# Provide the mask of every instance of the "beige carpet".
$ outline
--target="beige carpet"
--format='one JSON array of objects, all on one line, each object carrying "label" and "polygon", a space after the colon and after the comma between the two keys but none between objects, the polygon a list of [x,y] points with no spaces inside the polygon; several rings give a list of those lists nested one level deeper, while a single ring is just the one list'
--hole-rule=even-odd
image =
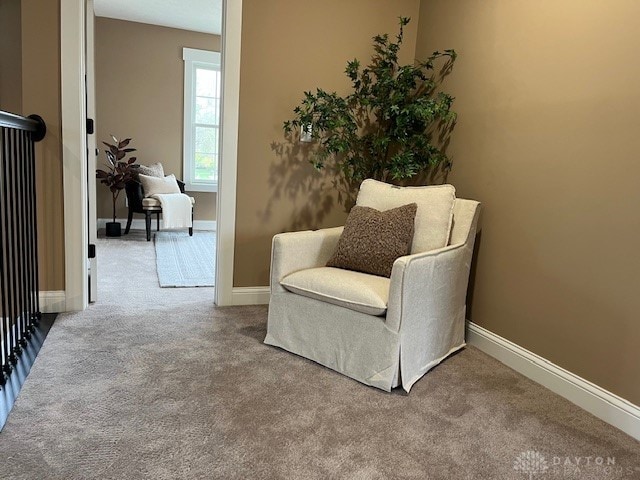
[{"label": "beige carpet", "polygon": [[[397,479],[625,479],[640,478],[640,443],[623,434],[473,348],[467,348],[425,376],[408,396],[399,391],[390,394],[365,386],[301,358],[263,344],[267,307],[215,308],[212,303],[213,289],[161,289],[157,285],[153,244],[131,238],[100,240],[98,247],[100,277],[100,301],[85,312],[60,316],[48,337],[4,430],[0,434],[0,479]],[[536,451],[537,462],[520,462],[521,470],[513,469],[517,458],[524,452]],[[608,471],[595,463],[595,457],[612,458],[615,463]]]}]

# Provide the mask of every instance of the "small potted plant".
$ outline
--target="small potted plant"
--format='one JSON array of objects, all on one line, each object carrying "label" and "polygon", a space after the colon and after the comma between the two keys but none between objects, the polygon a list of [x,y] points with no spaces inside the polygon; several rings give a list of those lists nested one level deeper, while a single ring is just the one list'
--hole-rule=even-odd
[{"label": "small potted plant", "polygon": [[113,202],[113,222],[106,223],[106,235],[109,237],[117,237],[121,236],[121,226],[120,222],[116,222],[116,203],[121,191],[125,188],[126,184],[132,179],[132,165],[136,162],[136,157],[131,157],[125,160],[127,154],[135,151],[135,148],[127,148],[131,140],[130,138],[119,141],[113,134],[112,137],[114,144],[103,142],[108,148],[106,152],[107,159],[106,170],[96,169],[96,177],[109,188],[112,194]]}]

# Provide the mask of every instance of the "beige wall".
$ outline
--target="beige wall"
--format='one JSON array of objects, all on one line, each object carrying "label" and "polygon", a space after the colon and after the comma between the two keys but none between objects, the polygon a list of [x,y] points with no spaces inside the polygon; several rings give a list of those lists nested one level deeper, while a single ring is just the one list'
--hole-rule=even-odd
[{"label": "beige wall", "polygon": [[22,60],[21,37],[21,0],[0,0],[0,110],[6,111],[18,114],[22,114]]},{"label": "beige wall", "polygon": [[[133,137],[132,146],[139,150],[135,153],[140,163],[147,164],[162,162],[166,173],[182,179],[183,91],[184,65],[182,58],[182,47],[220,51],[220,36],[105,18],[96,18],[95,29],[97,128],[98,142],[109,141],[111,133],[119,138]],[[195,220],[214,220],[216,214],[215,193],[190,192],[196,199],[194,214]],[[112,214],[111,194],[104,185],[97,184],[97,209],[99,218],[109,218]],[[123,192],[119,201],[118,218],[127,218]],[[102,151],[97,162],[101,166],[106,160]]]},{"label": "beige wall", "polygon": [[459,196],[477,199],[484,204],[483,227],[477,262],[470,316],[474,322],[637,404],[640,404],[640,297],[638,293],[640,262],[639,182],[640,66],[636,60],[640,34],[636,21],[640,16],[640,3],[634,0],[587,2],[579,0],[556,1],[470,0],[465,1],[427,0],[422,2],[417,53],[422,57],[437,48],[455,48],[460,56],[446,87],[455,95],[459,121],[451,142],[455,165],[449,179],[457,188]]},{"label": "beige wall", "polygon": [[268,285],[271,239],[274,234],[284,231],[340,225],[347,216],[338,202],[330,177],[316,173],[304,158],[304,151],[297,151],[301,145],[289,145],[283,142],[282,122],[291,117],[293,109],[302,98],[303,91],[318,88],[346,93],[350,82],[343,73],[347,61],[356,57],[367,63],[372,54],[371,37],[380,33],[397,33],[398,16],[410,16],[414,20],[407,29],[402,62],[413,61],[417,27],[419,0],[388,1],[384,0],[330,0],[322,2],[303,2],[292,0],[244,0],[243,12],[236,229],[234,286],[255,286]]},{"label": "beige wall", "polygon": [[60,15],[59,0],[22,0],[22,110],[25,115],[36,113],[43,117],[47,126],[47,134],[44,140],[36,144],[36,166],[37,200],[40,287],[40,291],[64,290],[65,283],[64,268],[64,221],[63,210],[60,82]]}]

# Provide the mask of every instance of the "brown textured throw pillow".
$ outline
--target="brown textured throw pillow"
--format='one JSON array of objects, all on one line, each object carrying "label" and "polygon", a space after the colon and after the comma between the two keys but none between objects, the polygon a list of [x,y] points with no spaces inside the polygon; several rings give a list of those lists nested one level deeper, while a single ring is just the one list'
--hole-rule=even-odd
[{"label": "brown textured throw pillow", "polygon": [[336,251],[328,262],[327,266],[363,272],[381,276],[390,277],[394,261],[399,257],[410,253],[414,230],[414,221],[417,209],[417,203],[413,203],[382,212],[368,207],[354,206],[347,218],[343,232],[338,242]]}]

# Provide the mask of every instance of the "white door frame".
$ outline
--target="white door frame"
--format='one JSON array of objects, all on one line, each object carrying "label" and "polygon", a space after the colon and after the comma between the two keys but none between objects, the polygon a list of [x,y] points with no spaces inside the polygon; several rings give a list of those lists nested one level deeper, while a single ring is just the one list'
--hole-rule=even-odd
[{"label": "white door frame", "polygon": [[217,197],[217,211],[215,303],[220,306],[234,305],[233,285],[235,241],[237,163],[239,118],[240,72],[242,15],[242,0],[223,0],[222,45],[222,97],[221,113],[222,117],[221,136],[221,156],[219,166],[219,181]]},{"label": "white door frame", "polygon": [[[96,175],[91,173],[96,170],[97,154],[96,106],[95,83],[95,41],[94,0],[86,0],[86,8],[85,23],[86,35],[85,39],[86,45],[86,79],[85,83],[86,93],[86,110],[87,118],[93,119],[93,133],[87,132],[87,179],[88,211],[88,243],[95,245],[97,241],[97,215]],[[97,298],[97,257],[87,259],[89,272],[89,295],[88,302],[95,302]]]},{"label": "white door frame", "polygon": [[[85,89],[84,85],[85,25],[85,0],[61,0],[61,94],[63,169],[65,250],[65,281],[66,311],[82,310],[88,306],[88,278],[87,273],[88,239],[87,234],[86,135]],[[222,306],[234,304],[233,281],[235,238],[236,186],[239,106],[241,32],[242,24],[242,0],[223,0],[222,64],[223,72],[223,81],[221,157],[219,168],[219,187],[217,201],[217,247],[215,303]]]},{"label": "white door frame", "polygon": [[88,250],[86,141],[85,81],[84,77],[85,65],[85,0],[60,0],[61,28],[61,100],[64,216],[65,251],[65,311],[77,311],[86,308],[88,301]]}]

